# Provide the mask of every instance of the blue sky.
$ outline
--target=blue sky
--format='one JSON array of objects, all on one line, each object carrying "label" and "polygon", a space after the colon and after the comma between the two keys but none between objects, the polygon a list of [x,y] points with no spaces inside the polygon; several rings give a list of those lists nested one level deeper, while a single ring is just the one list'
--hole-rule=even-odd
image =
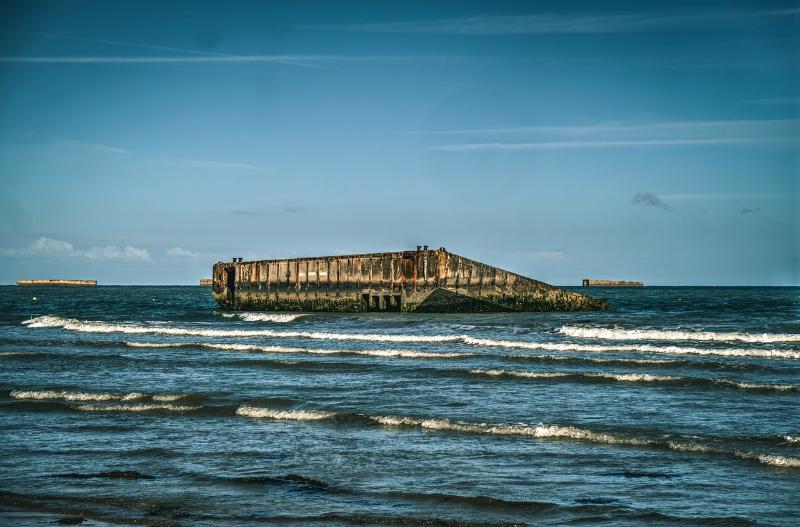
[{"label": "blue sky", "polygon": [[575,285],[584,277],[642,280],[653,285],[800,285],[798,182],[800,171],[800,2],[726,2],[650,4],[639,2],[417,2],[11,2],[0,6],[0,284],[23,278],[93,278],[107,284],[195,284],[216,261],[238,256],[251,259],[408,249],[426,243],[556,284]]}]

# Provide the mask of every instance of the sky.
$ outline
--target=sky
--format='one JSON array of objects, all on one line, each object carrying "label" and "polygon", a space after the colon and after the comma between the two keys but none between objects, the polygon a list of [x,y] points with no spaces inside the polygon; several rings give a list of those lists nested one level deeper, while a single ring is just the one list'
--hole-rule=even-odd
[{"label": "sky", "polygon": [[579,285],[582,278],[641,280],[650,285],[800,285],[800,2],[310,2],[7,1],[0,4],[0,284],[24,278],[82,278],[106,284],[196,284],[219,261],[407,250],[425,243],[557,285]]}]

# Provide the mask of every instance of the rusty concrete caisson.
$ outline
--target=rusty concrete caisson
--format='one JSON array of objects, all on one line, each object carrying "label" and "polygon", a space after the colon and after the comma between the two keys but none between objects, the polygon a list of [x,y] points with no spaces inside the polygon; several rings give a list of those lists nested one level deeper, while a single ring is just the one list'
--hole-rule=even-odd
[{"label": "rusty concrete caisson", "polygon": [[412,251],[273,260],[220,262],[213,266],[212,295],[222,308],[237,310],[328,312],[400,311],[406,312],[578,311],[607,309],[607,302],[565,290],[507,271],[447,252],[444,248],[430,250],[419,248]]}]

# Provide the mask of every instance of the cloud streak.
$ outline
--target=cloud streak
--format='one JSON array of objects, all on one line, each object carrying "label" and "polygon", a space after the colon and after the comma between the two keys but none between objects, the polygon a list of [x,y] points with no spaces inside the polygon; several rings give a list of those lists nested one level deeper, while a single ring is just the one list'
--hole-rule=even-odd
[{"label": "cloud streak", "polygon": [[780,10],[725,11],[689,14],[649,13],[625,13],[604,15],[596,14],[558,14],[544,13],[513,15],[481,15],[468,17],[397,22],[383,22],[336,26],[310,26],[309,29],[321,29],[358,32],[436,34],[475,36],[541,34],[591,34],[660,31],[676,29],[706,29],[710,26],[751,24],[754,19],[761,21],[800,14],[800,9],[784,9]]},{"label": "cloud streak", "polygon": [[560,149],[597,148],[651,147],[758,144],[771,144],[789,146],[798,146],[800,119],[775,119],[769,120],[676,121],[641,123],[606,123],[583,125],[545,125],[491,128],[478,128],[454,130],[418,131],[411,133],[426,135],[482,135],[491,136],[528,135],[530,140],[513,142],[504,140],[428,146],[426,150],[455,152],[466,151],[555,150]]},{"label": "cloud streak", "polygon": [[452,152],[475,151],[511,151],[534,150],[548,150],[598,148],[652,147],[687,146],[718,145],[760,144],[796,144],[797,139],[792,137],[785,138],[720,138],[698,139],[658,139],[638,140],[552,141],[521,143],[483,143],[444,145],[426,147],[426,150]]},{"label": "cloud streak", "polygon": [[101,56],[8,56],[0,57],[0,63],[39,64],[173,64],[244,63],[281,63],[319,69],[313,62],[370,62],[418,60],[436,58],[436,56],[367,55],[222,55],[200,56]]}]

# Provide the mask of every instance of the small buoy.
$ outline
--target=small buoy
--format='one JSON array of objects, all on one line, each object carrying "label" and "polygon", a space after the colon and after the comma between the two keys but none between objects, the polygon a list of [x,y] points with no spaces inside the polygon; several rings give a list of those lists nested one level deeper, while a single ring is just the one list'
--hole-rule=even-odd
[{"label": "small buoy", "polygon": [[37,301],[37,297],[35,295],[33,298],[32,296],[32,301]]}]

